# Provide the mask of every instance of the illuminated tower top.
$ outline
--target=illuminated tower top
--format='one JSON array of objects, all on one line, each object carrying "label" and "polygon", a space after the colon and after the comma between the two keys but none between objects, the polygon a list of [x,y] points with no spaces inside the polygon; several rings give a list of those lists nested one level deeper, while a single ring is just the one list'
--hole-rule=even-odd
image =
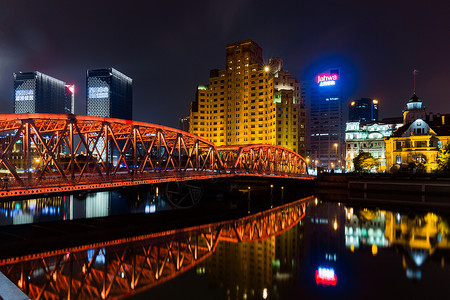
[{"label": "illuminated tower top", "polygon": [[412,97],[409,100],[406,107],[406,110],[403,111],[403,123],[406,124],[410,123],[416,120],[417,119],[424,119],[425,121],[426,116],[426,112],[422,102],[416,94],[414,93]]},{"label": "illuminated tower top", "polygon": [[86,104],[87,115],[117,118],[132,120],[132,79],[113,68],[107,68],[105,69],[101,69],[87,70],[86,84],[87,88],[86,92],[87,106]]},{"label": "illuminated tower top", "polygon": [[53,113],[64,114],[68,112],[65,109],[65,90],[66,86],[65,82],[42,73],[37,71],[33,72],[24,72],[14,73],[14,113]]}]

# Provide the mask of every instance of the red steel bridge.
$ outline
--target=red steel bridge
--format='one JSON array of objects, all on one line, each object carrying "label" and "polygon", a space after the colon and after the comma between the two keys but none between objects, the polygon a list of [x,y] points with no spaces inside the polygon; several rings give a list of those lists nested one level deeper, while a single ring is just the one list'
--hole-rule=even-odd
[{"label": "red steel bridge", "polygon": [[171,279],[196,266],[211,255],[220,241],[235,242],[258,242],[281,234],[296,225],[305,215],[307,202],[311,200],[312,196],[285,205],[239,219],[165,232],[110,241],[12,258],[0,259],[0,271],[33,299],[118,299],[148,289]]},{"label": "red steel bridge", "polygon": [[305,159],[297,153],[282,147],[263,144],[217,147],[212,143],[192,134],[164,126],[135,121],[92,116],[57,114],[27,114],[8,114],[0,115],[0,168],[9,178],[3,182],[0,197],[20,196],[45,193],[56,193],[80,190],[92,190],[135,185],[196,180],[237,176],[288,177],[294,179],[312,179],[307,175]]}]

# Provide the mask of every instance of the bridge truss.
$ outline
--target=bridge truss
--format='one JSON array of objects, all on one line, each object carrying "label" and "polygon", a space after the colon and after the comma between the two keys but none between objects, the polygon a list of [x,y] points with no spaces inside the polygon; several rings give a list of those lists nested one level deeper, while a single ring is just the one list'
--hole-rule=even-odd
[{"label": "bridge truss", "polygon": [[134,121],[91,116],[47,114],[10,114],[0,116],[0,167],[13,178],[0,193],[0,197],[6,197],[31,194],[63,192],[75,190],[98,189],[120,186],[191,180],[249,175],[254,176],[286,176],[303,179],[307,178],[305,159],[298,154],[282,147],[270,145],[251,145],[224,147],[217,147],[212,143],[192,134],[164,126]]},{"label": "bridge truss", "polygon": [[118,298],[148,289],[171,279],[196,266],[212,254],[220,241],[237,242],[256,242],[276,236],[295,226],[306,214],[306,202],[313,198],[309,197],[267,211],[236,220],[221,222],[178,230],[111,241],[19,257],[0,260],[0,271],[33,299],[95,299]]}]

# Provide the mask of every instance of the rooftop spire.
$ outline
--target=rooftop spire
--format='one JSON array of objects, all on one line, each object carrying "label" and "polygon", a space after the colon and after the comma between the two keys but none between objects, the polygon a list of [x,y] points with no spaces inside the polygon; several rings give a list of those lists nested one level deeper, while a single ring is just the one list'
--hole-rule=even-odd
[{"label": "rooftop spire", "polygon": [[414,89],[413,91],[415,96],[416,92],[416,75],[420,74],[418,73],[420,72],[416,69],[413,70],[414,85]]}]

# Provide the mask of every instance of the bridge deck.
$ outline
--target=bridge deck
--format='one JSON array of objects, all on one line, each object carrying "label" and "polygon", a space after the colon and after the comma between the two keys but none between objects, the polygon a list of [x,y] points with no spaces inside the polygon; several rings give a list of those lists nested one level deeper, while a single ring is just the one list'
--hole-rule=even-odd
[{"label": "bridge deck", "polygon": [[109,178],[100,178],[96,176],[89,177],[85,177],[83,181],[75,184],[68,181],[64,181],[60,179],[51,179],[44,182],[36,182],[34,186],[24,187],[12,181],[8,182],[8,185],[0,191],[0,199],[40,194],[46,194],[63,193],[76,191],[95,190],[101,190],[122,187],[167,183],[167,182],[201,180],[236,177],[244,176],[270,178],[281,178],[293,180],[313,180],[312,176],[296,174],[269,174],[247,173],[240,173],[226,172],[222,173],[214,172],[193,172],[176,172],[154,173],[149,173],[136,176],[132,176],[125,174],[121,177],[116,176]]}]

